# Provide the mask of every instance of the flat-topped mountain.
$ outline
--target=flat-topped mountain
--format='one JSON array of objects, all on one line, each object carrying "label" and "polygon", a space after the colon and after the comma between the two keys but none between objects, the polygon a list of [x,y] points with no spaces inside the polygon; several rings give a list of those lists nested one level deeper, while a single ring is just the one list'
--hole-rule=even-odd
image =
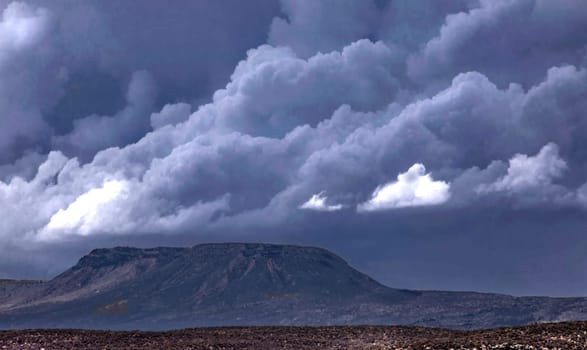
[{"label": "flat-topped mountain", "polygon": [[340,257],[322,248],[264,244],[225,243],[197,245],[191,248],[163,248],[141,249],[124,247],[93,250],[74,266],[48,282],[0,283],[0,328],[51,327],[129,329],[161,329],[226,325],[322,325],[345,324],[392,324],[436,326],[456,328],[479,328],[525,324],[534,322],[587,319],[587,300],[583,298],[548,298],[530,297],[518,298],[504,295],[458,292],[410,291],[386,287],[351,267]]}]

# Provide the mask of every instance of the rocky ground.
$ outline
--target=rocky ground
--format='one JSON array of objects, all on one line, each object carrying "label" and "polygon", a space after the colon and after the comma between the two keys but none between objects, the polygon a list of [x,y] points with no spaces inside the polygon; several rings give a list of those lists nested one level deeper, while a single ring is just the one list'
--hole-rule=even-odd
[{"label": "rocky ground", "polygon": [[360,326],[356,327],[261,327],[217,328],[202,328],[163,332],[141,332],[137,331],[123,332],[71,330],[40,330],[0,331],[0,349],[189,349],[216,350],[225,349],[253,349],[257,350],[272,349],[449,349],[587,349],[587,322],[569,322],[565,323],[544,324],[521,327],[474,331],[453,331],[441,329],[409,327]]}]

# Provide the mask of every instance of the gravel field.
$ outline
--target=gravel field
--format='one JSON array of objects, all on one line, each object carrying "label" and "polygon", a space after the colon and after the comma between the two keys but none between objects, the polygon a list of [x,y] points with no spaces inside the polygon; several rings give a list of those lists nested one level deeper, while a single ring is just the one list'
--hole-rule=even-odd
[{"label": "gravel field", "polygon": [[587,349],[587,322],[567,322],[488,330],[470,331],[456,331],[430,328],[374,326],[314,327],[245,327],[223,328],[199,328],[164,332],[63,330],[38,330],[0,331],[0,349],[193,349],[204,350],[221,349],[348,349],[527,349]]}]

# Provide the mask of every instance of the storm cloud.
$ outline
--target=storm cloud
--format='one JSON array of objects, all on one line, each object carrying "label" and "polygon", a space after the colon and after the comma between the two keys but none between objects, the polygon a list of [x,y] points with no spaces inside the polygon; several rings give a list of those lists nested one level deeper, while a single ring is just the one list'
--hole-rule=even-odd
[{"label": "storm cloud", "polygon": [[[0,249],[11,251],[0,265],[12,277],[22,263],[24,275],[45,276],[57,271],[89,247],[114,241],[119,244],[194,242],[228,239],[285,241],[334,247],[390,284],[401,283],[418,288],[418,283],[382,274],[384,261],[376,262],[371,254],[348,248],[354,245],[393,244],[418,249],[408,232],[426,232],[431,243],[444,238],[454,251],[472,249],[480,240],[469,241],[459,236],[462,229],[473,230],[468,217],[474,213],[494,213],[512,235],[528,238],[538,224],[542,240],[550,234],[537,218],[572,215],[576,224],[563,226],[567,236],[581,229],[587,211],[587,32],[587,8],[582,0],[435,1],[263,1],[243,2],[226,0],[215,2],[179,2],[170,7],[150,0],[139,8],[132,2],[29,2],[5,3],[0,28],[0,204],[4,214],[0,226]],[[524,285],[479,283],[469,282],[426,284],[421,287],[481,289],[516,293],[525,291]],[[69,257],[48,270],[43,262],[58,251]],[[539,293],[578,294],[582,285],[569,291],[538,287]],[[511,281],[532,263],[531,256],[511,271]],[[515,216],[521,228],[515,233],[505,213]],[[494,235],[500,225],[482,229],[484,235]],[[469,267],[487,271],[486,262]],[[31,250],[38,258],[25,263]],[[570,241],[562,250],[579,246]]]}]

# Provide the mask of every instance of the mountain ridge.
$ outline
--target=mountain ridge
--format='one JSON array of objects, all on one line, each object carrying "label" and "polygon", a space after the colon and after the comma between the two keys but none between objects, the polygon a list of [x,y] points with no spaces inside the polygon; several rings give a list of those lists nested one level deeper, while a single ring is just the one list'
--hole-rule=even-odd
[{"label": "mountain ridge", "polygon": [[339,256],[324,248],[290,245],[230,242],[226,243],[207,243],[184,248],[167,247],[147,248],[120,247],[95,249],[83,257],[73,266],[49,281],[35,284],[0,285],[0,328],[54,328],[165,329],[199,326],[254,325],[319,325],[372,324],[417,325],[467,329],[519,325],[538,322],[587,319],[587,298],[518,297],[492,293],[437,291],[416,291],[388,287],[355,269]]}]

